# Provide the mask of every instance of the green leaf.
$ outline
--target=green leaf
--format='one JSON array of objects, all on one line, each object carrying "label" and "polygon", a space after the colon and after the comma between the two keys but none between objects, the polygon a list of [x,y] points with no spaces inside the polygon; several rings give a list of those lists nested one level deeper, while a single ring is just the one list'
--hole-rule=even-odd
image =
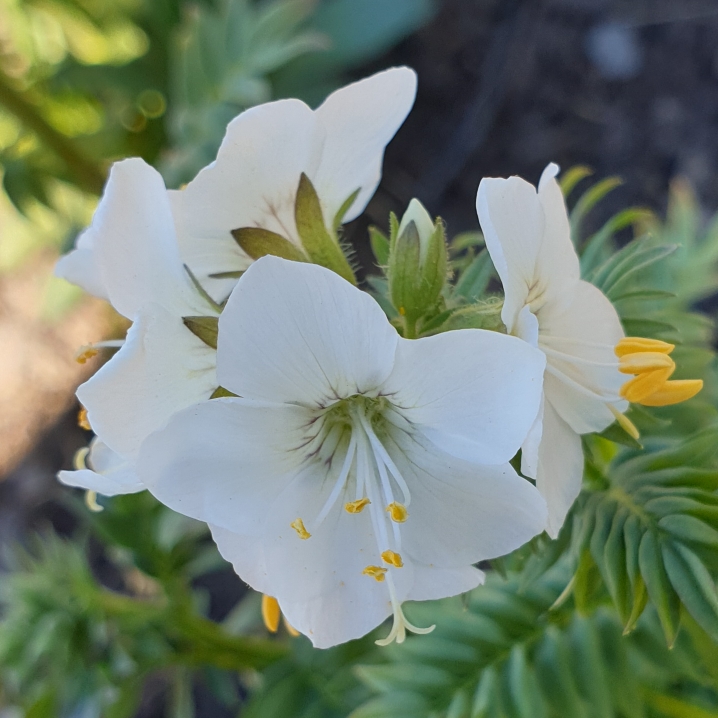
[{"label": "green leaf", "polygon": [[714,641],[718,641],[718,598],[714,582],[702,561],[687,547],[673,541],[663,541],[662,546],[663,557],[667,574],[675,590],[688,611],[707,633],[712,637]]},{"label": "green leaf", "polygon": [[676,513],[661,518],[658,523],[659,528],[669,533],[682,542],[690,542],[705,545],[718,550],[718,531],[712,527],[695,517],[685,514]]},{"label": "green leaf", "polygon": [[196,336],[213,349],[217,349],[218,327],[218,317],[210,316],[191,316],[182,318],[184,325]]},{"label": "green leaf", "polygon": [[660,544],[656,535],[653,531],[647,531],[642,538],[639,553],[639,566],[651,601],[656,608],[669,648],[674,645],[678,631],[680,616],[680,603],[668,577],[663,561]]},{"label": "green leaf", "polygon": [[559,182],[561,190],[565,197],[568,197],[578,183],[583,179],[593,174],[593,172],[589,167],[581,165],[571,167],[567,172],[562,174]]},{"label": "green leaf", "polygon": [[311,261],[335,272],[356,286],[356,279],[347,259],[335,238],[330,235],[326,227],[319,198],[312,183],[305,173],[301,173],[295,204],[295,219],[298,232],[304,248]]},{"label": "green leaf", "polygon": [[486,291],[493,273],[494,273],[494,267],[490,255],[486,249],[482,249],[467,268],[462,271],[453,291],[453,295],[460,297],[469,302],[475,301],[481,298]]},{"label": "green leaf", "polygon": [[609,177],[595,184],[579,198],[570,214],[570,220],[571,234],[576,244],[580,235],[581,224],[584,218],[593,207],[611,191],[622,184],[622,179],[615,177]]},{"label": "green leaf", "polygon": [[378,266],[382,267],[386,267],[388,263],[390,254],[390,244],[389,240],[384,233],[374,226],[369,226],[370,245]]},{"label": "green leaf", "polygon": [[254,227],[246,227],[232,230],[232,235],[242,250],[251,258],[256,260],[264,256],[271,255],[294,261],[307,262],[306,256],[290,241],[278,234],[265,229]]},{"label": "green leaf", "polygon": [[428,705],[424,699],[414,693],[408,693],[396,692],[375,698],[353,711],[347,718],[420,718],[428,714]]}]

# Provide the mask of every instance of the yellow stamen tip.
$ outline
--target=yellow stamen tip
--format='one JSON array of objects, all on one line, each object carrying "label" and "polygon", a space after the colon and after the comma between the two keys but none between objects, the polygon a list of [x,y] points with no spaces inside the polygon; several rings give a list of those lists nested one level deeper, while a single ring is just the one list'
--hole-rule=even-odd
[{"label": "yellow stamen tip", "polygon": [[655,407],[673,405],[687,400],[693,397],[703,389],[703,380],[675,380],[664,382],[662,386],[652,394],[643,398],[640,403],[646,406],[653,406]]},{"label": "yellow stamen tip", "polygon": [[262,618],[265,626],[269,632],[274,633],[278,630],[281,612],[277,599],[264,594],[262,597],[261,608]]},{"label": "yellow stamen tip", "polygon": [[297,533],[301,539],[305,540],[310,538],[311,534],[307,530],[301,518],[298,518],[294,521],[290,525]]},{"label": "yellow stamen tip", "polygon": [[406,312],[405,308],[402,306],[400,306],[398,310],[400,315],[403,316],[405,316]]},{"label": "yellow stamen tip", "polygon": [[350,502],[346,503],[344,508],[348,513],[353,514],[357,514],[362,512],[365,507],[371,503],[368,498],[363,498]]},{"label": "yellow stamen tip", "polygon": [[400,554],[395,552],[391,550],[386,550],[380,554],[383,561],[397,568],[400,568],[404,566],[403,561]]},{"label": "yellow stamen tip", "polygon": [[628,354],[644,352],[654,352],[668,354],[673,351],[676,345],[658,340],[639,337],[625,337],[617,343],[614,351],[617,357],[622,357]]},{"label": "yellow stamen tip", "polygon": [[402,523],[406,521],[409,515],[405,506],[397,502],[392,502],[384,509],[389,513],[391,520],[397,523]]},{"label": "yellow stamen tip", "polygon": [[285,627],[287,631],[291,636],[296,638],[297,637],[301,635],[299,631],[292,626],[286,619],[287,618],[283,618],[283,620]]},{"label": "yellow stamen tip", "polygon": [[96,356],[99,352],[98,350],[92,347],[83,347],[78,353],[75,357],[75,361],[80,364],[84,364],[90,359]]},{"label": "yellow stamen tip", "polygon": [[73,468],[78,471],[87,469],[86,460],[89,453],[89,447],[83,447],[78,449],[73,458]]},{"label": "yellow stamen tip", "polygon": [[610,409],[619,425],[623,428],[625,432],[635,440],[639,439],[640,435],[639,431],[633,422],[626,416],[620,412],[612,405],[608,404],[609,409]]},{"label": "yellow stamen tip", "polygon": [[77,422],[79,427],[87,431],[91,431],[91,426],[88,419],[88,414],[86,408],[82,407],[78,413]]},{"label": "yellow stamen tip", "polygon": [[637,352],[623,355],[620,359],[619,371],[626,374],[639,374],[658,369],[675,368],[675,363],[668,354],[657,352]]},{"label": "yellow stamen tip", "polygon": [[385,581],[385,575],[388,569],[378,566],[370,565],[363,569],[362,574],[367,575],[373,577],[376,581],[381,582]]},{"label": "yellow stamen tip", "polygon": [[97,502],[97,492],[91,490],[85,491],[85,503],[88,509],[93,512],[98,513],[103,511],[103,507]]},{"label": "yellow stamen tip", "polygon": [[674,370],[675,366],[662,369],[657,369],[640,374],[623,385],[620,390],[620,395],[632,403],[642,403],[642,400],[658,391],[663,386]]}]

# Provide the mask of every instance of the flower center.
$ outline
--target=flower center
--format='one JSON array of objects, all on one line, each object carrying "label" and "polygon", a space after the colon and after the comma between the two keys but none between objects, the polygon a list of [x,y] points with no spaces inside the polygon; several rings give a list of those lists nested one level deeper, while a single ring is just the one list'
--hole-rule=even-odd
[{"label": "flower center", "polygon": [[352,395],[318,411],[311,423],[312,435],[302,447],[308,461],[320,463],[338,469],[332,490],[316,517],[297,518],[292,524],[300,539],[309,539],[322,523],[342,495],[353,494],[354,499],[345,502],[343,508],[349,514],[356,515],[368,510],[377,546],[377,563],[365,567],[362,573],[370,579],[386,584],[393,612],[394,622],[391,634],[380,643],[403,642],[407,630],[423,634],[433,629],[418,629],[406,620],[397,597],[393,573],[404,568],[400,525],[410,519],[411,493],[406,481],[385,447],[386,440],[399,426],[406,431],[408,423],[385,396]]}]

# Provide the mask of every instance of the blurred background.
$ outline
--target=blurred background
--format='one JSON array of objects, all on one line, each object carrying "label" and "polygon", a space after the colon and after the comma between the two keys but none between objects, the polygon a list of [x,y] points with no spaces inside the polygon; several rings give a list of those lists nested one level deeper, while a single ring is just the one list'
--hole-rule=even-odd
[{"label": "blurred background", "polygon": [[[718,209],[718,0],[71,0],[0,0],[0,468],[0,543],[4,548],[0,581],[36,560],[63,567],[56,582],[26,587],[40,595],[75,572],[121,593],[153,596],[158,568],[149,559],[183,566],[190,596],[207,616],[243,631],[256,626],[256,602],[238,604],[244,585],[220,561],[200,528],[166,516],[148,497],[124,497],[89,518],[79,495],[59,486],[54,478],[91,436],[77,425],[76,386],[98,367],[99,358],[80,366],[74,359],[78,346],[123,331],[105,304],[52,277],[52,266],[90,219],[112,160],[139,155],[160,168],[169,187],[181,186],[214,157],[227,122],[246,107],[275,98],[298,96],[314,106],[337,86],[392,65],[409,64],[419,75],[416,107],[388,149],[381,186],[365,214],[346,229],[363,267],[371,271],[367,226],[386,227],[389,210],[401,213],[413,195],[447,221],[451,234],[479,230],[473,203],[480,177],[518,174],[535,183],[547,162],[590,167],[598,178],[617,174],[623,181],[586,219],[596,229],[619,209],[640,204],[662,215],[676,202],[698,227]],[[134,669],[97,648],[98,672],[68,687],[63,667],[46,665],[42,658],[59,635],[105,647],[111,640],[87,624],[78,638],[78,624],[47,625],[33,661],[18,661],[18,636],[0,632],[0,716],[214,716],[237,715],[251,681],[196,670],[201,660],[172,667],[165,657],[140,661],[128,647]],[[142,516],[152,550],[136,545],[117,528],[122,518]],[[114,690],[126,691],[125,712],[105,713],[106,696]],[[56,540],[73,536],[73,548]]]}]

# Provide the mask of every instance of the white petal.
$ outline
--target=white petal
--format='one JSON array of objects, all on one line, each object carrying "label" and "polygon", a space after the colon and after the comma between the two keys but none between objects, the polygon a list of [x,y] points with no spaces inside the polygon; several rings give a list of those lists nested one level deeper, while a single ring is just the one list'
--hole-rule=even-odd
[{"label": "white petal", "polygon": [[560,306],[580,277],[578,258],[571,240],[566,208],[555,175],[558,170],[557,165],[549,165],[542,176],[538,193],[532,185],[517,177],[506,179],[486,178],[481,181],[477,197],[477,210],[488,248],[503,284],[506,297],[501,317],[512,334],[518,313],[527,302],[539,306],[547,302],[557,302]]},{"label": "white petal", "polygon": [[[362,572],[369,565],[382,566],[381,550],[395,545],[381,546],[374,533],[369,507],[359,514],[349,514],[343,509],[345,502],[355,499],[353,491],[346,489],[319,526],[314,526],[314,520],[331,492],[336,472],[327,471],[323,465],[315,465],[295,478],[277,499],[268,515],[263,544],[273,592],[288,620],[296,629],[308,636],[316,647],[326,647],[362,636],[382,622],[391,612],[390,594],[387,581],[379,582]],[[401,569],[390,569],[398,601],[405,600],[413,583],[413,563],[406,556]],[[302,540],[289,524],[301,517],[312,537]]]},{"label": "white petal", "polygon": [[448,568],[459,568],[484,560],[507,554],[544,530],[547,518],[545,501],[531,483],[517,475],[510,465],[492,466],[475,465],[440,452],[429,444],[407,438],[398,438],[398,443],[389,445],[390,453],[411,490],[408,520],[400,526],[404,550],[416,562]]},{"label": "white petal", "polygon": [[503,285],[505,295],[502,318],[508,329],[512,333],[519,312],[525,304],[534,281],[536,256],[542,240],[545,220],[542,208],[534,187],[521,178],[513,177],[508,179],[482,178],[477,195],[477,210],[486,245]]},{"label": "white petal", "polygon": [[222,557],[232,564],[233,568],[240,578],[257,591],[272,596],[273,590],[267,570],[261,538],[254,536],[239,534],[215,525],[209,525],[212,536]]},{"label": "white petal", "polygon": [[414,563],[414,582],[407,600],[421,601],[426,600],[433,600],[458,595],[471,590],[484,583],[485,575],[482,571],[472,566],[466,566],[459,568],[449,568],[430,566]]},{"label": "white petal", "polygon": [[513,329],[513,334],[523,340],[527,342],[532,346],[537,347],[539,339],[539,324],[536,315],[532,313],[529,306],[524,306],[520,311]]},{"label": "white petal", "polygon": [[[230,123],[215,162],[206,167],[181,192],[181,213],[176,216],[181,245],[186,249],[190,243],[210,241],[236,244],[230,233],[234,229],[245,227],[263,227],[299,244],[294,217],[295,197],[302,171],[312,178],[319,164],[324,140],[324,129],[311,109],[301,101],[291,99],[263,104],[243,112]],[[233,266],[217,266],[214,272],[231,270]]]},{"label": "white petal", "polygon": [[[544,383],[546,394],[561,417],[579,434],[602,430],[614,421],[614,416],[605,403],[617,397],[626,376],[619,372],[614,347],[624,335],[616,310],[607,298],[593,285],[581,280],[576,286],[571,304],[564,311],[557,311],[547,306],[539,312],[540,347],[548,353],[548,366]],[[628,408],[625,400],[614,404],[621,412]],[[568,379],[558,378],[558,374]]]},{"label": "white petal", "polygon": [[142,446],[138,461],[140,477],[154,495],[167,506],[183,514],[239,534],[257,536],[261,533],[273,502],[297,472],[304,453],[294,450],[303,443],[308,416],[306,410],[295,406],[257,405],[242,399],[228,398],[203,402],[177,413],[164,428],[148,437]]},{"label": "white petal", "polygon": [[179,316],[207,314],[210,308],[193,287],[181,263],[170,206],[163,180],[157,171],[140,159],[134,158],[115,163],[112,167],[108,182],[92,223],[95,260],[112,305],[127,318],[134,319],[142,306],[149,302],[158,303]]},{"label": "white petal", "polygon": [[543,436],[539,451],[537,479],[537,487],[546,500],[549,513],[547,531],[552,538],[556,538],[568,512],[581,489],[584,465],[584,458],[580,436],[563,421],[548,400],[545,406],[543,421]]},{"label": "white petal", "polygon": [[524,475],[535,479],[538,469],[539,451],[543,430],[543,418],[545,399],[543,395],[536,418],[523,443],[521,449],[521,471]]},{"label": "white petal", "polygon": [[140,492],[146,488],[141,482],[132,463],[114,452],[96,437],[90,445],[90,449],[86,462],[89,468],[72,471],[62,471],[58,473],[58,479],[66,485],[93,491],[108,496]]},{"label": "white petal", "polygon": [[88,411],[88,418],[94,430],[109,447],[126,457],[134,457],[146,436],[160,427],[177,411],[208,398],[218,386],[215,367],[216,352],[206,345],[186,328],[179,317],[173,316],[158,305],[148,305],[129,330],[124,345],[94,376],[78,388],[77,396]]},{"label": "white petal", "polygon": [[359,393],[370,392],[380,386],[391,370],[398,336],[375,301],[331,271],[315,265],[292,262],[274,257],[263,257],[252,265],[240,280],[219,320],[218,375],[221,385],[244,397],[268,401],[295,402],[314,406]]},{"label": "white petal", "polygon": [[401,414],[444,451],[465,459],[487,464],[503,464],[515,455],[536,417],[541,397],[545,359],[541,352],[518,338],[478,329],[466,329],[415,340],[399,339],[394,369],[382,390],[400,410]]},{"label": "white petal", "polygon": [[182,262],[188,266],[202,285],[217,302],[224,302],[237,282],[237,278],[216,278],[211,275],[224,272],[242,272],[253,262],[241,249],[237,243],[224,231],[218,233],[209,231],[202,233],[198,227],[196,235],[189,234],[184,224],[185,210],[183,203],[187,195],[184,191],[169,190],[168,195],[174,216],[179,218],[177,239]]},{"label": "white petal", "polygon": [[89,293],[103,299],[108,299],[107,291],[100,271],[97,265],[94,247],[95,241],[95,231],[92,226],[82,232],[77,239],[75,249],[59,259],[55,268],[55,275],[79,286]]},{"label": "white petal", "polygon": [[384,149],[404,121],[414,103],[417,82],[415,72],[407,67],[389,69],[342,88],[331,94],[315,113],[326,130],[326,138],[316,173],[309,176],[314,182],[326,213],[326,219],[330,222],[345,200],[357,189],[362,188],[343,221],[350,221],[359,215],[373,195],[380,180]]}]

